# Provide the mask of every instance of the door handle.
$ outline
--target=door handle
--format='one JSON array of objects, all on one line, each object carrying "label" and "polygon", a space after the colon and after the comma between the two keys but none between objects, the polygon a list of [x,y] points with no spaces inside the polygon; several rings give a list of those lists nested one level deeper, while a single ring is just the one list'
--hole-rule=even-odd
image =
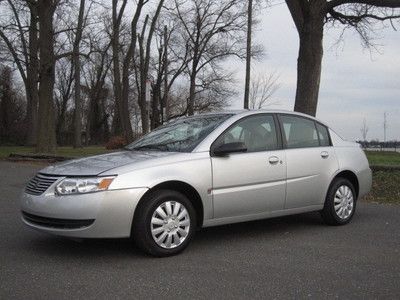
[{"label": "door handle", "polygon": [[279,162],[279,158],[276,156],[273,156],[269,157],[269,163],[271,164],[275,164]]},{"label": "door handle", "polygon": [[326,151],[322,151],[321,153],[321,157],[324,158],[324,159],[329,157],[329,153]]}]

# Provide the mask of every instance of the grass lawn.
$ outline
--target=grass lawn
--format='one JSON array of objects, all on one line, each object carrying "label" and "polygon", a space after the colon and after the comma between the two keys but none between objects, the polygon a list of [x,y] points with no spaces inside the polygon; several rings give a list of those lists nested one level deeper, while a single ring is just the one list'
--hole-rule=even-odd
[{"label": "grass lawn", "polygon": [[398,152],[375,151],[365,151],[370,164],[371,165],[392,165],[390,166],[399,165],[400,167],[400,153]]},{"label": "grass lawn", "polygon": [[[74,149],[73,147],[58,147],[56,153],[57,156],[74,157],[80,157],[101,154],[106,153],[111,151],[106,149],[102,146],[91,146],[87,147],[79,148]],[[20,154],[34,154],[36,150],[32,147],[16,146],[0,146],[0,159],[4,159],[8,157],[11,153]]]},{"label": "grass lawn", "polygon": [[371,191],[368,195],[364,197],[364,200],[374,202],[396,204],[400,204],[400,171],[396,170],[397,171],[379,171],[373,172],[373,176],[372,187]]}]

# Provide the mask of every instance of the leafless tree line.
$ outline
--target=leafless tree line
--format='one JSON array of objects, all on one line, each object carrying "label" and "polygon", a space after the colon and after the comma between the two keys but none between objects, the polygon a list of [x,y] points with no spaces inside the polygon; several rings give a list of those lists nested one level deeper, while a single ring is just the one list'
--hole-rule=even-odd
[{"label": "leafless tree line", "polygon": [[[68,141],[76,147],[86,144],[105,142],[110,135],[122,135],[127,143],[172,118],[225,107],[235,92],[233,85],[233,75],[223,68],[223,62],[231,57],[246,60],[246,73],[244,107],[263,107],[276,87],[272,79],[250,79],[250,59],[262,52],[252,44],[251,36],[255,10],[264,1],[212,0],[80,0],[0,0],[0,40],[2,113],[0,117],[1,139],[9,138],[10,125],[18,118],[22,133],[19,139],[30,145],[36,145],[39,152],[54,152],[56,145]],[[394,21],[400,17],[400,0],[287,0],[286,2],[299,34],[300,42],[295,110],[314,115],[317,107],[323,49],[322,45],[324,28],[328,24],[356,29],[366,47],[374,46],[371,37],[378,23],[387,22],[395,28]],[[18,87],[12,79],[21,78],[25,93],[17,92]]]},{"label": "leafless tree line", "polygon": [[[239,0],[172,0],[111,0],[0,0],[0,51],[3,94],[18,90],[17,81],[20,77],[25,92],[13,95],[14,103],[18,103],[19,122],[24,125],[18,141],[24,140],[27,145],[36,145],[38,152],[54,152],[57,144],[71,143],[76,147],[88,144],[105,142],[110,136],[121,135],[128,142],[169,120],[181,116],[224,108],[235,93],[233,75],[223,68],[223,62],[232,57],[245,60],[246,56],[247,5]],[[259,55],[263,51],[256,47],[251,56]],[[10,105],[10,101],[2,105]]]}]

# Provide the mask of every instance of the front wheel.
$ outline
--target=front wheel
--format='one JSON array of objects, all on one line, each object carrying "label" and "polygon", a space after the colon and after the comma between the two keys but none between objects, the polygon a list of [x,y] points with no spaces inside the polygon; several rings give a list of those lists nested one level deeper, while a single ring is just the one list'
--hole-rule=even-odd
[{"label": "front wheel", "polygon": [[196,215],[193,206],[187,197],[178,192],[169,190],[159,190],[144,199],[142,205],[138,206],[139,211],[135,215],[132,231],[134,240],[137,246],[147,253],[156,256],[169,256],[177,254],[187,247],[194,234],[196,225]]},{"label": "front wheel", "polygon": [[352,218],[355,212],[356,206],[356,195],[354,187],[352,183],[348,180],[344,178],[336,178],[332,183],[329,189],[325,202],[324,207],[321,213],[323,219],[327,224],[334,225],[343,225],[348,223]]}]

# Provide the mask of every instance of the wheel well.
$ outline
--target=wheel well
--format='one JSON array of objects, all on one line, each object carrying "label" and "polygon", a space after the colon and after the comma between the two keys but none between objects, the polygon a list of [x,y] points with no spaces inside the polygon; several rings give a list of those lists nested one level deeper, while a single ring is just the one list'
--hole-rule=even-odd
[{"label": "wheel well", "polygon": [[359,192],[359,184],[358,179],[356,175],[356,174],[351,171],[346,170],[339,173],[334,177],[336,178],[340,178],[338,177],[344,178],[350,181],[353,185],[355,189],[357,198],[358,198]]},{"label": "wheel well", "polygon": [[[176,191],[181,193],[186,196],[193,205],[196,212],[197,222],[197,226],[198,228],[202,227],[204,214],[203,205],[201,198],[197,190],[190,185],[184,182],[180,181],[169,181],[158,184],[150,189],[143,195],[138,204],[137,207],[138,208],[145,198],[150,194],[158,190],[162,190],[164,189]],[[135,209],[135,214],[139,210]]]}]

